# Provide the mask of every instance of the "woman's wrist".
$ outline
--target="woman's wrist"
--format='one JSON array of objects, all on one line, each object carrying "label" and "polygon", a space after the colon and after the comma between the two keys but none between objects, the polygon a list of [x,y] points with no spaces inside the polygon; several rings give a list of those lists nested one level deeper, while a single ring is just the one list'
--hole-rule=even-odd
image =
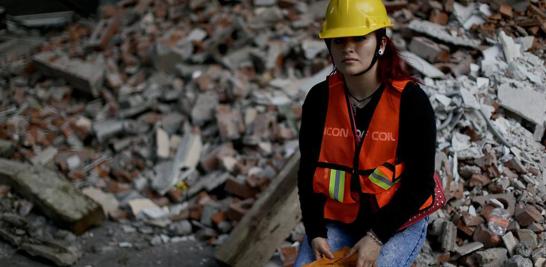
[{"label": "woman's wrist", "polygon": [[380,246],[383,246],[383,242],[379,239],[373,231],[374,230],[369,230],[366,234],[366,236],[368,236],[373,240]]}]

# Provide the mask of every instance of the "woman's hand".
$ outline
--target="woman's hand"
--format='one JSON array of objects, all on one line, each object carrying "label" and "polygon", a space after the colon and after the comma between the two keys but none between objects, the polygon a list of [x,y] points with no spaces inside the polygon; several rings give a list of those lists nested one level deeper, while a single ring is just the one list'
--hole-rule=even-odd
[{"label": "woman's hand", "polygon": [[327,242],[327,239],[321,237],[317,237],[313,239],[311,243],[312,247],[316,260],[320,259],[324,256],[325,256],[330,259],[333,259],[334,257]]},{"label": "woman's hand", "polygon": [[353,247],[348,254],[344,257],[342,261],[349,259],[353,254],[357,253],[357,261],[356,267],[377,267],[376,262],[381,250],[381,245],[371,237],[368,235],[366,235],[358,241]]}]

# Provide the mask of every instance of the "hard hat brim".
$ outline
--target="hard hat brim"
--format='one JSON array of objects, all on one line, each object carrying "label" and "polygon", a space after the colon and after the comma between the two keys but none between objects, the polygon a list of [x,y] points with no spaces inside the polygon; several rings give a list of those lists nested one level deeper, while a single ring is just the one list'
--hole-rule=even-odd
[{"label": "hard hat brim", "polygon": [[319,34],[319,38],[321,39],[325,39],[345,37],[363,36],[382,28],[391,27],[392,27],[392,23],[388,23],[384,25],[378,25],[375,27],[363,27],[357,28],[353,27],[349,28],[338,28],[325,30],[320,32]]}]

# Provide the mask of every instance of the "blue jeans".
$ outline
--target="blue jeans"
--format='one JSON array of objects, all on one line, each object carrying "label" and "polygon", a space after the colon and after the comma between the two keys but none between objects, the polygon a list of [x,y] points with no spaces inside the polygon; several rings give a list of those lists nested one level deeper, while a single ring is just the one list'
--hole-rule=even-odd
[{"label": "blue jeans", "polygon": [[[428,216],[420,221],[393,236],[387,243],[382,246],[381,251],[376,263],[378,267],[402,267],[410,266],[418,255],[424,243],[426,237],[428,221]],[[332,253],[340,249],[345,246],[351,247],[361,239],[350,235],[339,223],[331,222],[326,222],[327,232],[327,241],[330,247]],[[295,262],[294,267],[300,267],[315,260],[314,254],[309,244],[307,234],[304,239],[299,248],[299,252]]]}]

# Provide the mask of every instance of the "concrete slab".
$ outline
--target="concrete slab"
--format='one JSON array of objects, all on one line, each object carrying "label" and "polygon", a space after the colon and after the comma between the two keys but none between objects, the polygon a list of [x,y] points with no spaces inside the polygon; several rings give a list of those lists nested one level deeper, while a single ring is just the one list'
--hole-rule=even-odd
[{"label": "concrete slab", "polygon": [[72,186],[70,182],[53,171],[43,167],[31,165],[9,160],[0,159],[0,183],[4,183],[10,185],[16,191],[35,204],[42,212],[55,221],[63,226],[67,227],[77,234],[81,234],[91,227],[102,223],[104,219],[104,215],[99,204],[88,197]]}]

